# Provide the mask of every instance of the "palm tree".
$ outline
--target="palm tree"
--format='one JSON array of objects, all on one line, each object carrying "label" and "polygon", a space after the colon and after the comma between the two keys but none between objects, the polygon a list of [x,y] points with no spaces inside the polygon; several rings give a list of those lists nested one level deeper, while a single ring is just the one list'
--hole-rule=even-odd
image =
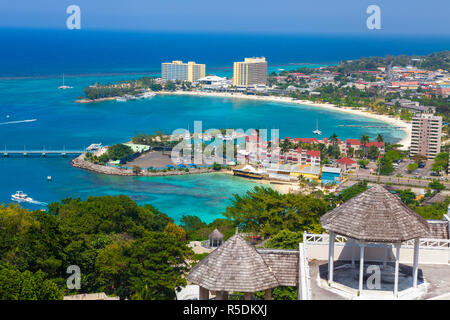
[{"label": "palm tree", "polygon": [[384,142],[384,137],[380,134],[378,134],[376,140],[378,142]]},{"label": "palm tree", "polygon": [[363,148],[364,153],[364,157],[367,157],[367,148],[366,146],[369,142],[370,141],[368,136],[364,134],[363,134],[360,140],[361,143]]},{"label": "palm tree", "polygon": [[329,137],[330,141],[334,146],[337,145],[338,141],[338,135],[337,137],[336,133],[333,133],[332,137],[331,135],[330,138]]}]

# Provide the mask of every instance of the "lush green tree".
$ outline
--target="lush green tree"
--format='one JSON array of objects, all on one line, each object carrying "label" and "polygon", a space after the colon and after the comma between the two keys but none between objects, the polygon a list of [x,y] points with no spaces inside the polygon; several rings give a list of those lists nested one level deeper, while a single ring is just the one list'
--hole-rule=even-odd
[{"label": "lush green tree", "polygon": [[192,250],[184,243],[167,233],[151,232],[144,237],[133,242],[129,248],[125,250],[125,254],[129,259],[128,269],[131,297],[133,299],[160,300],[175,299],[175,289],[186,284],[186,280],[183,275],[190,270],[190,266],[187,261],[193,254]]},{"label": "lush green tree", "polygon": [[361,159],[362,160],[358,160],[357,163],[361,166],[365,168],[366,168],[366,167],[370,162],[369,160],[365,160]]},{"label": "lush green tree", "polygon": [[109,147],[107,152],[110,159],[113,160],[118,160],[126,158],[133,154],[133,151],[131,147],[123,144],[117,144]]},{"label": "lush green tree", "polygon": [[45,273],[40,271],[33,273],[27,270],[22,272],[15,267],[8,264],[0,264],[0,300],[58,300],[62,299],[62,293],[57,284],[51,280],[47,279]]},{"label": "lush green tree", "polygon": [[437,192],[438,192],[445,189],[445,186],[437,180],[433,180],[433,181],[429,183],[429,187]]},{"label": "lush green tree", "polygon": [[224,215],[233,220],[234,224],[241,230],[260,234],[265,237],[272,236],[284,229],[297,232],[309,231],[310,232],[321,232],[320,216],[326,212],[328,208],[327,202],[322,199],[310,195],[288,194],[284,195],[270,188],[256,187],[243,195],[234,195],[231,206],[227,207],[226,211]]},{"label": "lush green tree", "polygon": [[373,160],[377,159],[380,153],[379,149],[378,148],[374,146],[370,146],[368,150],[368,158],[372,159]]},{"label": "lush green tree", "polygon": [[329,137],[330,142],[334,145],[337,145],[338,141],[338,137],[336,133],[333,133],[333,135]]},{"label": "lush green tree", "polygon": [[383,136],[380,134],[378,134],[376,140],[378,142],[383,142],[384,140]]},{"label": "lush green tree", "polygon": [[410,205],[415,205],[418,203],[416,199],[416,195],[410,190],[412,189],[409,189],[405,190],[401,190],[397,191],[397,193],[401,200],[406,204],[412,206]]},{"label": "lush green tree", "polygon": [[294,232],[287,230],[282,230],[272,237],[267,241],[265,243],[265,247],[269,248],[284,249],[298,249],[299,243],[303,241],[303,234],[300,232]]},{"label": "lush green tree", "polygon": [[392,160],[385,156],[379,160],[378,165],[378,169],[380,174],[383,175],[390,175],[394,171],[393,162]]},{"label": "lush green tree", "polygon": [[407,168],[408,172],[410,172],[410,173],[414,171],[418,168],[418,164],[414,162],[409,164],[408,163]]},{"label": "lush green tree", "polygon": [[434,157],[434,162],[432,166],[432,170],[436,172],[441,172],[447,170],[449,162],[449,153],[447,152],[442,152],[438,154],[437,154],[435,158]]}]

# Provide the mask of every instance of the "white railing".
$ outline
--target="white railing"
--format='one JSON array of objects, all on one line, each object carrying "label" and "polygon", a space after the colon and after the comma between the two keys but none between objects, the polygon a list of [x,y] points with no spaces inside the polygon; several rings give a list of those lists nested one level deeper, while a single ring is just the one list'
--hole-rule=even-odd
[{"label": "white railing", "polygon": [[[312,295],[311,284],[310,272],[309,265],[309,261],[308,257],[305,243],[299,243],[299,276],[300,286],[298,287],[299,293],[299,297],[303,300],[311,300]],[[303,236],[305,240],[306,235],[304,232]]]},{"label": "white railing", "polygon": [[[419,244],[419,248],[436,249],[450,249],[450,240],[448,239],[421,238]],[[329,245],[329,234],[314,234],[304,233],[304,244]],[[348,239],[345,236],[337,235],[335,237],[335,245],[344,245],[357,246],[357,244],[350,242],[347,244]],[[409,240],[402,243],[402,248],[414,248],[414,240]],[[374,247],[383,246],[383,244],[371,243],[367,246]]]}]

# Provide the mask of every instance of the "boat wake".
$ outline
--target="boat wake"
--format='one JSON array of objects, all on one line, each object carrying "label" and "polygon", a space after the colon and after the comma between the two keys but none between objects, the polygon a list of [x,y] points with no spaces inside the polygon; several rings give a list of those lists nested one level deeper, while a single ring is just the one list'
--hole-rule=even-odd
[{"label": "boat wake", "polygon": [[37,200],[33,200],[28,202],[29,203],[30,203],[43,206],[47,206],[49,204],[45,202],[35,201]]},{"label": "boat wake", "polygon": [[25,120],[13,121],[0,123],[0,125],[15,124],[19,123],[23,123],[34,122],[38,120],[36,119],[28,119],[30,120]]}]

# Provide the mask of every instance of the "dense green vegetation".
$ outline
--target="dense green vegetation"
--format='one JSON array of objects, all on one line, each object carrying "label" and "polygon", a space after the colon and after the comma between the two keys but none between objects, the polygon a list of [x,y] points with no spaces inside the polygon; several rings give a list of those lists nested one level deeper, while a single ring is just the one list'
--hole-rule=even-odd
[{"label": "dense green vegetation", "polygon": [[[0,279],[10,278],[9,282],[0,282],[0,298],[7,299],[59,299],[64,294],[101,292],[131,299],[173,299],[175,295],[175,288],[186,283],[182,274],[190,269],[188,261],[193,254],[183,238],[183,229],[175,225],[169,217],[151,206],[139,206],[126,196],[89,197],[86,201],[71,198],[49,205],[49,212],[24,210],[18,206],[0,207],[0,254],[1,260]],[[81,289],[76,292],[68,290],[65,285],[67,277],[66,268],[71,265],[78,265],[81,270]],[[35,285],[39,280],[44,286]]]},{"label": "dense green vegetation", "polygon": [[134,154],[134,153],[131,147],[123,144],[116,144],[109,147],[107,152],[103,153],[102,155],[98,157],[90,153],[86,153],[86,158],[91,161],[95,163],[99,163],[102,164],[106,163],[110,160],[121,160],[129,158],[130,156]]},{"label": "dense green vegetation", "polygon": [[[182,216],[180,227],[173,220],[150,205],[140,206],[126,196],[89,197],[86,201],[70,198],[48,205],[48,211],[29,211],[16,205],[0,206],[0,299],[60,299],[67,294],[100,292],[130,299],[174,299],[176,288],[186,284],[184,274],[206,254],[195,256],[186,243],[191,240],[206,240],[209,234],[216,228],[223,233],[226,239],[235,233],[236,226],[243,234],[261,236],[266,248],[296,249],[303,238],[303,232],[321,233],[320,216],[369,188],[366,182],[360,182],[336,194],[325,194],[316,191],[309,195],[293,194],[281,194],[271,188],[257,187],[242,195],[235,195],[230,205],[223,214],[229,219],[218,219],[208,224],[193,215]],[[450,196],[443,202],[422,207],[411,190],[396,191],[400,199],[426,219],[441,219],[450,203]],[[66,288],[67,268],[72,264],[81,268],[81,290],[70,290]],[[273,299],[295,299],[297,292],[295,287],[273,289]],[[441,189],[441,184],[437,180],[429,186],[435,193]]]},{"label": "dense green vegetation", "polygon": [[117,97],[127,95],[135,95],[140,93],[144,90],[149,89],[153,91],[160,91],[162,88],[160,84],[156,82],[154,78],[147,77],[143,77],[136,80],[119,81],[114,84],[97,84],[87,87],[83,90],[85,97],[92,100],[97,99],[111,97]]}]

